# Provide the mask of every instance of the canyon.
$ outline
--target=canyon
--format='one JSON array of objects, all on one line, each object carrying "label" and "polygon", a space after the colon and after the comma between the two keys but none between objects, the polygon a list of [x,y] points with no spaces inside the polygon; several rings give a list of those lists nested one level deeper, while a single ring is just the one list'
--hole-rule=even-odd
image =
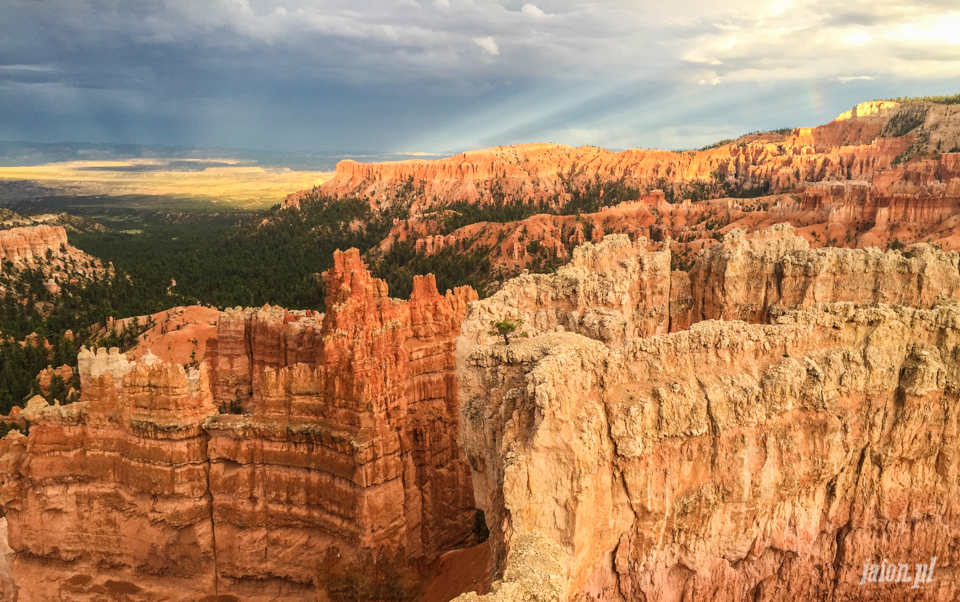
[{"label": "canyon", "polygon": [[[736,228],[752,231],[787,221],[813,246],[870,247],[929,242],[948,250],[960,250],[957,229],[960,225],[960,108],[956,105],[871,101],[860,104],[823,126],[752,134],[699,151],[668,151],[633,149],[616,153],[594,147],[574,148],[551,144],[531,144],[472,151],[442,160],[369,164],[341,161],[333,178],[312,192],[327,198],[361,198],[376,212],[398,206],[409,207],[409,217],[397,220],[378,250],[383,254],[404,242],[427,256],[450,250],[489,257],[492,268],[508,276],[527,268],[541,269],[567,261],[574,247],[585,240],[599,241],[605,234],[621,233],[653,239],[670,238],[672,251],[689,266],[693,254]],[[540,209],[540,214],[513,221],[487,218],[453,229],[443,222],[464,203],[491,208],[521,204]],[[294,209],[312,197],[307,192],[288,197],[283,206]],[[588,211],[568,204],[579,198],[592,198]]]},{"label": "canyon", "polygon": [[[80,401],[30,399],[15,418],[30,429],[0,438],[0,531],[7,529],[0,567],[0,600],[269,602],[419,601],[557,602],[955,600],[960,532],[960,237],[960,106],[875,101],[859,105],[825,126],[755,134],[700,151],[610,151],[539,144],[474,151],[443,160],[369,164],[343,162],[324,186],[290,196],[279,211],[293,213],[320,199],[360,199],[376,219],[402,209],[373,249],[337,251],[322,278],[326,309],[179,307],[135,318],[109,318],[90,333],[144,327],[131,350],[82,348],[76,365],[42,371],[39,387],[79,374]],[[394,251],[451,263],[485,253],[491,289],[437,288],[438,276],[411,276],[409,300],[391,299],[387,283],[370,272]],[[6,267],[108,269],[68,245],[63,227],[37,225],[0,232]],[[921,586],[860,578],[872,563],[923,563],[935,558],[933,577]],[[460,210],[532,206],[522,219],[449,225]],[[591,211],[558,209],[579,197]]]},{"label": "canyon", "polygon": [[[699,252],[689,272],[672,269],[670,244],[616,234],[579,246],[555,274],[523,274],[483,301],[468,287],[440,294],[432,277],[417,277],[409,302],[391,299],[384,283],[369,276],[357,249],[338,254],[325,277],[328,293],[326,314],[269,307],[221,311],[201,362],[184,367],[175,356],[83,350],[79,359],[82,401],[60,406],[35,397],[21,413],[31,426],[28,438],[14,431],[0,441],[0,485],[18,600],[421,600],[435,563],[448,557],[446,572],[475,574],[446,595],[461,600],[771,600],[780,598],[846,600],[950,600],[956,596],[960,450],[957,446],[960,256],[920,244],[897,250],[813,248],[786,223],[758,232],[730,231],[720,243]],[[859,583],[865,562],[937,560],[935,578],[920,589],[901,584]],[[489,527],[490,583],[483,584],[484,556],[448,556],[480,543]],[[513,320],[524,331],[507,344],[489,328],[495,320]]]},{"label": "canyon", "polygon": [[355,249],[338,255],[327,274],[327,313],[291,312],[273,307],[228,310],[221,315],[203,361],[193,366],[162,360],[149,351],[131,359],[115,350],[81,351],[78,363],[82,391],[79,403],[49,405],[39,396],[31,400],[20,415],[30,423],[29,438],[14,432],[0,442],[3,481],[0,487],[11,547],[17,553],[11,567],[21,602],[53,600],[316,600],[320,594],[343,600],[343,591],[364,595],[408,582],[415,590],[424,571],[443,553],[476,543],[476,519],[468,469],[459,452],[454,343],[467,303],[477,298],[469,288],[439,295],[431,277],[417,278],[410,302],[389,299],[384,283],[370,277]]}]

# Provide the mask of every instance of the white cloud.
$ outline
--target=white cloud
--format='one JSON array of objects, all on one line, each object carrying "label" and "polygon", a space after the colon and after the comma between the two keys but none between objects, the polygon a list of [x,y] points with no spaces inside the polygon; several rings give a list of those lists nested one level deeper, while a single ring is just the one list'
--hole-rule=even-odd
[{"label": "white cloud", "polygon": [[862,46],[871,41],[871,35],[864,31],[855,31],[843,37],[842,41],[846,44],[856,46]]},{"label": "white cloud", "polygon": [[847,76],[835,78],[842,83],[847,83],[852,81],[865,80],[875,80],[870,76],[863,75],[859,76]]},{"label": "white cloud", "polygon": [[474,43],[487,53],[490,55],[495,56],[499,55],[499,48],[493,37],[488,36],[486,37],[473,38]]},{"label": "white cloud", "polygon": [[700,20],[686,24],[687,34],[678,45],[683,47],[682,57],[686,62],[711,64],[701,60],[705,57],[722,62],[723,68],[719,72],[724,81],[749,81],[839,79],[851,71],[871,72],[889,77],[936,78],[954,78],[960,71],[960,6],[949,2],[922,1],[913,3],[896,0],[849,0],[841,5],[828,0],[778,0],[758,3],[757,11],[745,12],[726,0],[721,0],[705,11]]},{"label": "white cloud", "polygon": [[0,65],[0,70],[11,71],[45,72],[51,72],[56,70],[53,66],[49,65],[16,64],[11,64],[7,65]]},{"label": "white cloud", "polygon": [[682,57],[682,60],[690,63],[699,64],[706,64],[716,66],[723,64],[718,60],[687,54]]},{"label": "white cloud", "polygon": [[521,10],[522,13],[536,17],[544,17],[545,15],[544,11],[543,11],[534,4],[524,4]]},{"label": "white cloud", "polygon": [[721,83],[721,79],[715,77],[708,79],[700,79],[697,85],[709,85],[713,86]]}]

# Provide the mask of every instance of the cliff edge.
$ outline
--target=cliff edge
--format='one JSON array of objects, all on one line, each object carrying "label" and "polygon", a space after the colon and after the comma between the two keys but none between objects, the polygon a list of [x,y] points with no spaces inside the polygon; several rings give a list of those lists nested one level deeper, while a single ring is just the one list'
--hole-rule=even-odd
[{"label": "cliff edge", "polygon": [[[833,600],[953,600],[959,593],[955,582],[959,458],[958,431],[958,257],[920,246],[905,253],[872,250],[810,249],[783,227],[748,237],[738,231],[698,257],[691,274],[634,268],[640,262],[662,262],[655,252],[613,236],[579,251],[572,264],[555,275],[518,278],[492,298],[472,304],[458,341],[462,442],[472,469],[477,503],[488,519],[496,579],[490,600]],[[515,574],[533,540],[543,555],[562,554],[550,591],[527,587],[532,577]],[[490,317],[522,319],[532,335],[505,345],[487,334]],[[576,300],[584,294],[602,299],[608,328],[583,328]],[[605,266],[592,282],[576,273],[586,263]],[[917,580],[917,570],[935,563],[930,581]],[[659,312],[644,311],[646,294]],[[645,339],[623,334],[648,330]],[[662,299],[669,292],[669,321]]]}]

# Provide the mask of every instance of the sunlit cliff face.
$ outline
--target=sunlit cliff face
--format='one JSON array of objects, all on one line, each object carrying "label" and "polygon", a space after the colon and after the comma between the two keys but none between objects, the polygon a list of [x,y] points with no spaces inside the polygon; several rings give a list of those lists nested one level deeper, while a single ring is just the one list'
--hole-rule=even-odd
[{"label": "sunlit cliff face", "polygon": [[[463,445],[473,471],[475,497],[491,523],[491,553],[503,579],[483,601],[656,599],[775,600],[786,590],[803,599],[935,600],[955,597],[957,585],[942,572],[927,583],[865,580],[864,569],[884,558],[924,565],[958,562],[949,545],[957,531],[951,500],[957,466],[956,374],[957,257],[921,245],[908,252],[811,248],[782,226],[746,237],[738,230],[699,257],[691,273],[669,271],[669,252],[616,236],[577,249],[572,262],[553,275],[525,275],[512,280],[494,296],[471,305],[458,345]],[[506,346],[488,334],[490,319],[522,321],[530,335]],[[468,593],[458,601],[479,600]]]}]

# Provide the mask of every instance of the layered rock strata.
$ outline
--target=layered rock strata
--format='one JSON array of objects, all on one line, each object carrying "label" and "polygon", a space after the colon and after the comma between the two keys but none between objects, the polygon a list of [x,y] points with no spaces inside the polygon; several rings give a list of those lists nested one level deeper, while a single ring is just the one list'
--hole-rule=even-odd
[{"label": "layered rock strata", "polygon": [[[814,246],[899,248],[904,244],[928,242],[947,250],[960,250],[960,108],[956,105],[875,101],[861,104],[824,126],[748,135],[706,150],[674,152],[636,149],[615,153],[594,147],[573,148],[554,144],[531,144],[472,151],[442,160],[362,164],[347,160],[338,165],[336,175],[323,186],[288,199],[288,208],[330,197],[366,199],[375,213],[397,204],[409,209],[410,218],[397,220],[379,250],[387,253],[397,244],[409,244],[426,256],[455,250],[489,258],[494,276],[486,283],[493,288],[525,268],[541,271],[569,259],[574,247],[585,240],[599,241],[604,234],[621,233],[658,240],[671,237],[674,255],[686,267],[689,257],[734,228],[753,230],[788,221]],[[457,203],[489,205],[505,201],[537,205],[546,212],[511,223],[499,223],[504,213],[490,206],[491,221],[478,221],[452,231],[445,211],[458,211]],[[640,193],[627,200],[628,186]]]},{"label": "layered rock strata", "polygon": [[[459,340],[462,441],[473,472],[475,496],[490,525],[496,582],[490,600],[864,600],[952,600],[957,597],[960,467],[958,410],[960,403],[958,256],[920,247],[908,253],[829,249],[811,250],[784,231],[744,239],[738,232],[701,256],[689,277],[671,274],[672,298],[670,324],[687,330],[638,339],[537,316],[567,315],[570,295],[557,292],[590,290],[576,275],[578,259],[554,276],[520,278],[490,299],[473,304]],[[619,238],[578,253],[621,258],[607,268],[608,307],[615,307],[636,284],[628,281],[638,258],[655,254]],[[490,315],[548,326],[506,346],[487,335]],[[865,568],[883,562],[908,565],[910,582],[861,581]],[[516,573],[532,553],[548,559],[557,552],[562,549],[561,569],[542,569],[535,575]],[[936,556],[933,579],[913,589],[916,565],[930,562]],[[624,323],[634,319],[636,302],[632,299],[618,310]]]},{"label": "layered rock strata", "polygon": [[188,599],[195,593],[216,591],[214,540],[207,483],[206,439],[202,424],[214,411],[204,368],[186,373],[181,365],[166,364],[150,356],[133,365],[114,349],[111,353],[81,353],[79,364],[82,386],[82,401],[61,407],[35,396],[21,414],[31,424],[29,438],[13,432],[0,443],[3,476],[2,495],[10,545],[17,554],[12,567],[21,602],[53,600],[97,600],[128,594],[130,600]]},{"label": "layered rock strata", "polygon": [[[951,167],[960,148],[960,110],[957,106],[915,103],[866,102],[846,112],[828,124],[813,128],[796,128],[786,135],[771,132],[747,136],[708,150],[678,152],[636,149],[615,153],[595,147],[572,147],[552,144],[527,144],[472,151],[437,161],[420,160],[371,164],[343,161],[338,163],[334,177],[320,187],[320,192],[332,196],[370,199],[371,208],[412,200],[414,212],[457,201],[487,203],[502,195],[532,202],[551,202],[557,195],[566,196],[569,186],[582,187],[596,180],[628,184],[643,189],[666,186],[681,194],[689,182],[727,184],[743,188],[763,188],[772,192],[794,191],[800,185],[813,182],[873,182],[882,206],[896,194],[920,188],[933,197],[942,197],[952,181]],[[906,162],[913,157],[934,157],[915,164]],[[301,197],[290,197],[288,206],[298,206]]]},{"label": "layered rock strata", "polygon": [[48,291],[54,295],[61,294],[61,283],[77,284],[80,280],[105,273],[112,269],[112,265],[104,266],[99,259],[93,257],[68,244],[66,229],[60,226],[42,225],[29,226],[0,229],[0,296],[13,295],[21,296],[25,294],[15,279],[20,272],[27,269],[40,271],[46,279],[45,285]]},{"label": "layered rock strata", "polygon": [[0,441],[0,493],[9,527],[9,543],[17,554],[12,569],[23,602],[119,599],[134,601],[186,600],[212,602],[338,599],[345,589],[382,588],[387,577],[409,584],[412,597],[422,570],[443,552],[475,543],[475,512],[469,471],[457,447],[458,415],[454,338],[474,292],[466,288],[440,295],[432,277],[416,278],[411,301],[390,299],[385,283],[370,277],[356,250],[336,254],[335,267],[326,273],[328,314],[291,313],[275,308],[227,311],[218,322],[216,339],[207,342],[207,359],[191,369],[149,354],[130,358],[114,351],[82,352],[78,360],[82,401],[61,407],[34,397],[22,414],[31,424],[29,438],[14,433]]},{"label": "layered rock strata", "polygon": [[224,405],[241,400],[245,415],[222,415],[208,422],[210,471],[220,575],[234,579],[245,600],[272,578],[306,585],[312,596],[314,579],[323,587],[317,561],[330,547],[338,546],[342,557],[338,575],[363,572],[365,550],[405,558],[407,563],[427,563],[443,552],[472,543],[475,512],[468,470],[457,448],[458,414],[454,338],[474,292],[466,287],[440,296],[432,276],[416,278],[409,303],[388,298],[385,282],[371,278],[355,249],[335,256],[335,265],[327,274],[326,315],[295,314],[274,308],[226,312],[219,322],[216,346],[208,346],[215,400]]},{"label": "layered rock strata", "polygon": [[627,235],[609,235],[600,244],[586,244],[576,248],[570,262],[553,274],[525,274],[511,280],[491,298],[471,306],[469,318],[463,323],[461,345],[492,344],[498,338],[490,333],[490,320],[521,320],[528,336],[560,330],[574,332],[618,348],[627,340],[686,329],[693,323],[712,319],[766,322],[786,311],[820,303],[849,302],[860,304],[886,303],[928,308],[942,298],[960,298],[960,278],[956,253],[942,253],[925,244],[915,245],[905,252],[868,249],[812,248],[786,223],[749,235],[736,229],[727,234],[721,243],[700,251],[690,272],[671,270],[670,242],[655,243],[639,237],[633,242]]},{"label": "layered rock strata", "polygon": [[63,226],[43,226],[17,227],[0,231],[0,261],[8,261],[14,264],[25,264],[32,265],[44,258],[47,252],[59,254],[67,245],[67,235]]}]

